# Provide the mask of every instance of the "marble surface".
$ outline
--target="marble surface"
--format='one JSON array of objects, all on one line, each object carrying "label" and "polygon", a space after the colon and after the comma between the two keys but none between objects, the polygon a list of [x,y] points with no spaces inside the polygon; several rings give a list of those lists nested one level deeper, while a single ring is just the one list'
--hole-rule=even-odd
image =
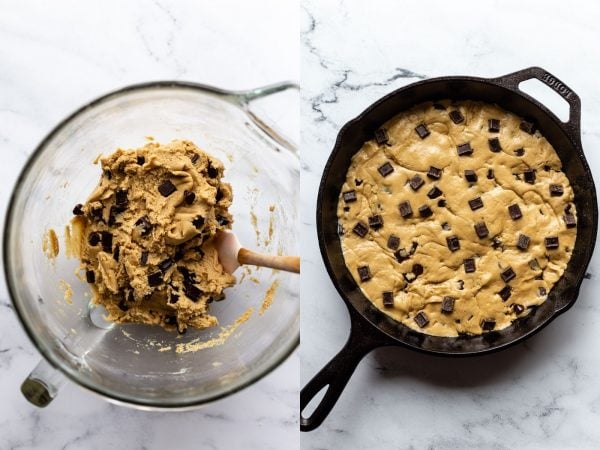
[{"label": "marble surface", "polygon": [[[596,75],[600,67],[597,55],[599,5],[595,3],[496,1],[479,2],[391,1],[372,2],[311,0],[303,2],[301,24],[302,86],[302,239],[303,243],[301,381],[304,385],[342,346],[350,332],[348,314],[327,275],[318,250],[314,215],[317,191],[322,169],[341,126],[377,99],[399,87],[429,77],[457,74],[493,77],[538,64],[565,81],[582,99],[583,146],[593,172],[600,175],[600,131],[600,92]],[[318,430],[300,435],[302,449],[484,449],[597,449],[600,445],[600,356],[596,346],[600,339],[600,308],[597,303],[597,293],[600,288],[600,255],[596,252],[576,305],[542,332],[521,345],[493,355],[472,359],[440,359],[398,348],[377,349],[362,361],[332,413]],[[562,107],[562,100],[549,90],[540,89],[538,97],[552,107]]]},{"label": "marble surface", "polygon": [[[191,1],[83,2],[61,0],[52,2],[34,1],[10,2],[0,0],[0,57],[4,64],[0,78],[0,143],[2,159],[0,166],[0,216],[3,222],[10,191],[26,158],[48,131],[74,109],[102,94],[125,85],[152,80],[171,79],[189,80],[232,89],[244,89],[289,79],[298,80],[298,4],[272,1],[248,2],[227,1],[215,3]],[[192,412],[171,413],[138,411],[112,405],[69,382],[49,407],[41,411],[27,403],[19,392],[19,385],[40,358],[18,323],[2,278],[0,285],[0,449],[161,449],[168,448],[189,449],[298,449],[297,403],[299,360],[297,352],[275,371],[254,385],[226,399]],[[281,114],[297,117],[294,108]],[[277,14],[278,21],[269,20],[269,14]]]}]

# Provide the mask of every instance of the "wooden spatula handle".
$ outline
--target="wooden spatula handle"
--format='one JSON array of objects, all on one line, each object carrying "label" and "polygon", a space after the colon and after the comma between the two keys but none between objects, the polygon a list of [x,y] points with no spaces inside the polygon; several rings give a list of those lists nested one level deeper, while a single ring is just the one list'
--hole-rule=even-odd
[{"label": "wooden spatula handle", "polygon": [[238,262],[241,264],[247,264],[265,267],[287,271],[289,272],[300,273],[300,258],[297,256],[289,256],[267,255],[251,251],[242,247],[238,254]]}]

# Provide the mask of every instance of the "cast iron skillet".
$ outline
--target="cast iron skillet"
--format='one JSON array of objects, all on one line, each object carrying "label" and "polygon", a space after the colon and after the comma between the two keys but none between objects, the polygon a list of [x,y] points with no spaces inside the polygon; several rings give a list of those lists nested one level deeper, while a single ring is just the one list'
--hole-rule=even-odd
[{"label": "cast iron skillet", "polygon": [[[493,79],[470,77],[441,77],[418,82],[399,89],[387,95],[369,107],[360,115],[343,126],[324,170],[319,190],[317,205],[317,227],[320,250],[329,275],[349,310],[351,321],[350,335],[344,347],[301,391],[301,411],[325,387],[325,395],[310,416],[300,418],[302,432],[313,430],[321,424],[335,404],[356,367],[364,356],[376,347],[396,345],[436,355],[461,356],[482,354],[504,349],[533,335],[574,304],[594,248],[598,222],[598,215],[595,188],[591,173],[582,150],[580,135],[580,119],[581,109],[579,97],[561,81],[541,68],[533,67]],[[376,129],[398,113],[424,101],[440,100],[445,98],[478,100],[496,104],[536,123],[540,131],[555,148],[562,162],[564,170],[574,190],[578,224],[576,244],[564,275],[549,293],[547,300],[527,316],[514,322],[510,327],[478,336],[462,336],[455,338],[431,336],[414,331],[379,311],[362,293],[345,265],[338,233],[337,206],[339,194],[352,158],[366,140],[371,139]],[[564,124],[544,106],[518,89],[519,83],[534,77],[551,87],[570,104],[569,121]]]}]

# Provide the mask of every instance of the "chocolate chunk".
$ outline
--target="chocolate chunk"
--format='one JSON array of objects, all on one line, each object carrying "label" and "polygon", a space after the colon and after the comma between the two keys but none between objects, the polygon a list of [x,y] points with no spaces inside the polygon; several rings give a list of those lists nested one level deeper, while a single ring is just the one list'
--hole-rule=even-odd
[{"label": "chocolate chunk", "polygon": [[428,198],[433,199],[434,199],[442,195],[443,193],[437,186],[433,186],[429,191],[427,194]]},{"label": "chocolate chunk", "polygon": [[424,270],[423,266],[421,264],[415,263],[412,268],[412,273],[417,277],[423,274]]},{"label": "chocolate chunk", "polygon": [[495,249],[502,248],[502,251],[504,251],[502,241],[497,237],[493,237],[492,242],[492,247]]},{"label": "chocolate chunk", "polygon": [[144,236],[148,235],[152,229],[152,225],[149,221],[149,220],[147,216],[142,216],[135,222],[135,226],[140,227],[140,233],[143,237]]},{"label": "chocolate chunk", "polygon": [[538,292],[539,296],[543,297],[547,295],[547,292],[545,287],[539,287]]},{"label": "chocolate chunk", "polygon": [[212,179],[217,178],[219,174],[218,169],[213,166],[210,160],[208,162],[207,168],[207,172],[208,176]]},{"label": "chocolate chunk", "polygon": [[362,266],[357,268],[357,269],[361,282],[365,282],[371,279],[372,277],[369,266]]},{"label": "chocolate chunk", "polygon": [[469,259],[464,259],[464,263],[463,261],[465,273],[472,273],[476,271],[475,261],[474,258],[467,258]]},{"label": "chocolate chunk", "polygon": [[508,285],[505,285],[498,293],[498,294],[502,300],[502,301],[506,301],[509,297],[510,298],[512,292],[512,288]]},{"label": "chocolate chunk", "polygon": [[368,232],[368,228],[366,224],[363,223],[365,222],[360,221],[358,222],[357,222],[352,231],[359,236],[362,237],[366,236]]},{"label": "chocolate chunk", "polygon": [[529,183],[530,184],[534,184],[536,179],[536,174],[534,169],[526,169],[523,174],[525,182]]},{"label": "chocolate chunk", "polygon": [[89,283],[94,283],[95,281],[95,272],[92,270],[86,270],[86,281]]},{"label": "chocolate chunk", "polygon": [[437,204],[440,207],[445,207],[446,205],[446,200],[444,199],[440,199]]},{"label": "chocolate chunk", "polygon": [[453,110],[451,112],[450,110],[449,116],[451,119],[455,124],[459,124],[463,122],[464,121],[464,117],[459,110]]},{"label": "chocolate chunk", "polygon": [[184,292],[187,297],[194,302],[196,302],[199,300],[203,293],[199,288],[190,282],[184,280]]},{"label": "chocolate chunk", "polygon": [[205,224],[205,220],[202,216],[198,215],[192,221],[192,223],[196,229],[200,230],[204,225]]},{"label": "chocolate chunk", "polygon": [[375,131],[375,139],[378,145],[382,145],[387,144],[389,140],[389,136],[386,129],[385,128],[381,128]]},{"label": "chocolate chunk", "polygon": [[454,310],[455,302],[455,298],[450,296],[446,296],[444,297],[443,298],[441,308],[441,312],[445,314],[449,314],[453,312]]},{"label": "chocolate chunk", "polygon": [[443,104],[437,103],[433,103],[433,108],[437,110],[446,110],[446,108]]},{"label": "chocolate chunk", "polygon": [[173,258],[174,261],[177,262],[183,259],[185,255],[185,250],[184,244],[177,246]]},{"label": "chocolate chunk", "polygon": [[465,179],[469,182],[473,183],[478,181],[478,177],[475,171],[467,169],[464,172]]},{"label": "chocolate chunk", "polygon": [[142,266],[146,266],[148,261],[149,252],[147,251],[142,251],[141,254],[140,259],[140,263]]},{"label": "chocolate chunk", "polygon": [[419,207],[419,211],[420,215],[422,218],[426,218],[429,217],[433,215],[433,211],[431,209],[428,205],[423,205]]},{"label": "chocolate chunk", "polygon": [[186,190],[184,192],[184,200],[187,205],[189,205],[193,204],[196,196],[194,192]]},{"label": "chocolate chunk", "polygon": [[104,220],[103,217],[103,208],[101,207],[95,207],[97,208],[93,208],[90,210],[90,214],[93,220],[97,222],[100,222]]},{"label": "chocolate chunk", "polygon": [[500,142],[498,138],[493,138],[488,140],[488,144],[491,152],[500,152],[502,149]]},{"label": "chocolate chunk", "polygon": [[73,212],[73,214],[76,215],[83,215],[84,213],[83,208],[82,210],[83,206],[82,204],[78,204],[74,207]]},{"label": "chocolate chunk", "polygon": [[569,213],[566,213],[563,217],[564,220],[567,228],[572,228],[576,227],[576,220],[574,215]]},{"label": "chocolate chunk", "polygon": [[549,187],[549,191],[551,196],[562,196],[564,192],[563,189],[562,185],[555,184],[551,184]]},{"label": "chocolate chunk", "polygon": [[433,166],[430,166],[427,176],[432,179],[440,179],[442,173],[442,169],[437,168]]},{"label": "chocolate chunk", "polygon": [[394,169],[392,165],[388,162],[387,162],[381,166],[377,169],[380,174],[384,177],[386,177],[394,171]]},{"label": "chocolate chunk", "polygon": [[163,272],[165,272],[173,265],[173,261],[169,258],[166,259],[162,261],[157,265],[159,269]]},{"label": "chocolate chunk", "polygon": [[470,155],[473,153],[473,149],[471,147],[470,143],[465,143],[457,146],[457,150],[458,156],[461,156]]},{"label": "chocolate chunk", "polygon": [[413,212],[409,201],[405,201],[401,203],[400,202],[399,207],[400,215],[404,218],[411,216]]},{"label": "chocolate chunk", "polygon": [[112,173],[111,171],[107,169],[108,170],[104,170],[104,174],[108,179],[109,180],[113,179],[112,178]]},{"label": "chocolate chunk", "polygon": [[199,160],[200,156],[200,155],[195,153],[195,154],[192,155],[191,158],[190,157],[192,163],[194,164]]},{"label": "chocolate chunk", "polygon": [[446,237],[447,245],[449,249],[453,252],[459,250],[460,248],[460,244],[459,240],[457,236],[449,236],[451,237]]},{"label": "chocolate chunk", "polygon": [[141,155],[138,155],[136,159],[137,164],[139,165],[143,165],[145,162],[145,157]]},{"label": "chocolate chunk", "polygon": [[165,324],[168,325],[177,325],[177,317],[173,315],[167,315],[169,316],[165,316],[164,321]]},{"label": "chocolate chunk", "polygon": [[516,274],[511,267],[506,268],[501,274],[501,277],[505,283],[507,283],[516,277]]},{"label": "chocolate chunk", "polygon": [[451,227],[449,223],[447,222],[445,222],[441,224],[442,229],[446,231],[450,231],[451,229]]},{"label": "chocolate chunk", "polygon": [[178,265],[177,270],[181,273],[184,278],[185,281],[192,284],[196,282],[196,274],[184,266]]},{"label": "chocolate chunk", "polygon": [[350,203],[358,201],[357,200],[356,190],[351,190],[350,191],[344,192],[342,196],[345,203]]},{"label": "chocolate chunk", "polygon": [[398,262],[402,262],[409,258],[409,253],[403,248],[402,248],[398,250],[393,254]]},{"label": "chocolate chunk", "polygon": [[221,215],[217,214],[216,216],[216,220],[219,225],[224,226],[228,225],[229,223],[229,219]]},{"label": "chocolate chunk", "polygon": [[524,155],[525,154],[525,150],[523,148],[519,148],[514,151],[515,155],[520,157]]},{"label": "chocolate chunk", "polygon": [[424,184],[424,180],[418,175],[416,175],[410,179],[409,182],[410,187],[415,191],[416,191]]},{"label": "chocolate chunk", "polygon": [[101,237],[99,233],[97,232],[91,232],[88,237],[88,241],[89,245],[94,246],[98,245],[99,242],[100,244],[101,238]]},{"label": "chocolate chunk", "polygon": [[516,315],[521,314],[524,310],[525,309],[523,305],[515,303],[516,304],[512,304],[511,307],[515,313]]},{"label": "chocolate chunk", "polygon": [[546,237],[545,240],[545,245],[546,249],[558,249],[559,247],[559,238],[554,236],[552,237]]},{"label": "chocolate chunk", "polygon": [[148,284],[150,287],[154,287],[158,286],[162,284],[164,280],[163,281],[162,272],[158,271],[148,275],[147,280],[148,280]]},{"label": "chocolate chunk", "polygon": [[218,187],[215,197],[216,202],[219,202],[224,196],[223,191],[219,188]]},{"label": "chocolate chunk", "polygon": [[487,172],[487,178],[490,179],[494,179],[494,170],[491,168],[489,168]]},{"label": "chocolate chunk", "polygon": [[120,246],[116,245],[114,250],[113,253],[113,259],[117,262],[119,261],[120,255]]},{"label": "chocolate chunk", "polygon": [[393,307],[394,305],[394,297],[393,292],[389,291],[385,291],[382,295],[383,299],[383,306],[387,308]]},{"label": "chocolate chunk", "polygon": [[128,203],[128,193],[126,189],[117,189],[115,193],[115,199],[116,204],[122,206],[126,206]]},{"label": "chocolate chunk", "polygon": [[480,325],[483,331],[490,331],[494,329],[496,325],[496,321],[493,319],[490,318],[486,319],[482,319],[481,323]]},{"label": "chocolate chunk", "polygon": [[484,238],[488,236],[489,235],[489,231],[485,223],[486,222],[479,222],[474,225],[474,228],[479,238]]},{"label": "chocolate chunk", "polygon": [[418,134],[421,139],[425,139],[426,137],[430,135],[430,133],[428,129],[425,124],[419,124],[415,129],[416,133]]},{"label": "chocolate chunk", "polygon": [[531,135],[535,134],[536,129],[535,124],[531,122],[524,120],[520,122],[520,129],[526,132]]},{"label": "chocolate chunk", "polygon": [[363,181],[364,180],[359,179],[355,179],[354,181],[356,186],[358,187],[362,185]]},{"label": "chocolate chunk", "polygon": [[429,320],[425,312],[421,311],[422,312],[417,313],[414,319],[417,324],[420,328],[424,328],[429,322]]},{"label": "chocolate chunk", "polygon": [[508,211],[510,216],[512,220],[516,220],[521,218],[522,214],[520,208],[518,204],[513,204],[508,207]]},{"label": "chocolate chunk", "polygon": [[170,293],[169,299],[169,303],[173,304],[178,302],[179,298],[179,295],[172,291]]},{"label": "chocolate chunk", "polygon": [[383,219],[381,215],[376,215],[368,217],[368,221],[370,228],[376,230],[382,227],[383,227]]},{"label": "chocolate chunk", "polygon": [[387,242],[387,246],[392,250],[394,250],[398,249],[400,242],[400,238],[394,235],[390,235]]},{"label": "chocolate chunk", "polygon": [[158,186],[158,190],[160,194],[164,197],[168,197],[177,190],[176,186],[169,180],[166,180]]},{"label": "chocolate chunk", "polygon": [[457,280],[457,286],[458,290],[464,290],[464,281],[462,280]]},{"label": "chocolate chunk", "polygon": [[530,238],[524,234],[520,234],[518,238],[517,245],[518,248],[522,250],[526,250],[529,246],[530,242]]},{"label": "chocolate chunk", "polygon": [[488,131],[496,133],[500,131],[500,120],[496,119],[489,119],[488,122]]},{"label": "chocolate chunk", "polygon": [[102,231],[101,234],[101,240],[103,251],[108,253],[112,253],[112,247],[113,237],[112,233],[106,231]]},{"label": "chocolate chunk", "polygon": [[473,210],[474,211],[483,207],[484,205],[482,200],[481,197],[476,197],[476,198],[469,200],[468,203],[472,211]]}]

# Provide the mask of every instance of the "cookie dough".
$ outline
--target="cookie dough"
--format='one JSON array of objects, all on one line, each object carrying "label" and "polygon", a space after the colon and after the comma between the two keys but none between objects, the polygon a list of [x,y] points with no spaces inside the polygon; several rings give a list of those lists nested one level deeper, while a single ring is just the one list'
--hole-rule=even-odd
[{"label": "cookie dough", "polygon": [[100,159],[103,174],[98,185],[85,204],[76,205],[71,223],[70,241],[71,251],[80,258],[82,274],[93,289],[93,302],[106,307],[110,320],[119,323],[138,323],[159,325],[168,330],[185,331],[187,327],[203,328],[217,325],[217,319],[209,313],[209,302],[224,299],[224,289],[234,284],[235,278],[223,270],[212,240],[218,230],[231,228],[232,217],[228,210],[233,198],[230,185],[221,181],[224,169],[221,162],[205,153],[189,141],[174,141],[166,146],[151,142],[141,148],[130,150],[119,149],[111,155]]},{"label": "cookie dough", "polygon": [[560,279],[570,258],[576,239],[576,211],[569,181],[561,169],[561,162],[552,146],[532,124],[494,105],[471,101],[453,102],[447,100],[417,106],[391,119],[354,156],[340,195],[338,211],[342,248],[347,267],[367,298],[385,314],[422,333],[440,336],[474,335],[507,327],[518,317],[527,315],[533,307],[544,302],[553,285]]}]

